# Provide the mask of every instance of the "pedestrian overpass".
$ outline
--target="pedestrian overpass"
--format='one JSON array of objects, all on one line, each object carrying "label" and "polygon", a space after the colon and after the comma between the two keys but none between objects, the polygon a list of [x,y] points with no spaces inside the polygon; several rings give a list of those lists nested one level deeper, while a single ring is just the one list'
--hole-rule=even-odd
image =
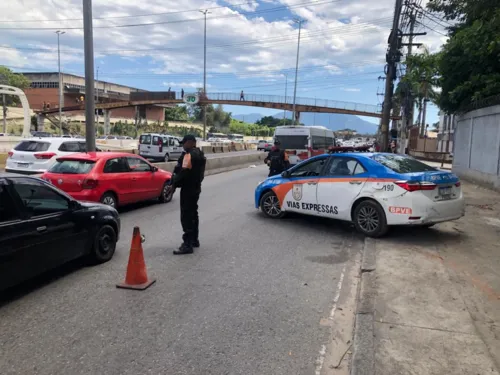
[{"label": "pedestrian overpass", "polygon": [[[355,103],[324,99],[296,97],[295,106],[296,118],[300,120],[300,113],[304,112],[348,114],[352,115],[382,118],[381,108],[376,105]],[[212,104],[218,104],[248,106],[274,109],[279,110],[293,111],[293,97],[289,96],[283,96],[256,94],[244,94],[243,98],[237,93],[207,93],[206,95],[200,94],[199,98],[198,105]],[[113,101],[104,103],[98,103],[95,105],[96,109],[109,110],[118,108],[131,107],[150,105],[172,105],[185,103],[179,92],[167,92],[163,93],[151,92],[154,97],[141,100]],[[61,112],[81,111],[85,109],[85,102],[77,105],[63,107]],[[47,110],[37,112],[44,115],[56,113],[60,110],[56,107]],[[393,116],[392,119],[399,119],[399,116]],[[186,92],[186,96],[191,95]],[[145,92],[146,97],[149,94]]]}]

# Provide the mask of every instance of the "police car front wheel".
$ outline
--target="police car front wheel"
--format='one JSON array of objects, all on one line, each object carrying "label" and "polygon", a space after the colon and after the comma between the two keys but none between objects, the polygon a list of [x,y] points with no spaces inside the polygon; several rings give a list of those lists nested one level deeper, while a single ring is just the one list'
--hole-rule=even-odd
[{"label": "police car front wheel", "polygon": [[279,200],[275,194],[271,190],[263,195],[260,201],[260,206],[263,213],[267,216],[271,218],[279,218],[283,217],[285,213],[281,209]]},{"label": "police car front wheel", "polygon": [[387,233],[388,228],[384,211],[380,205],[376,202],[371,200],[365,200],[356,205],[353,214],[353,221],[357,230],[366,236],[375,238],[380,237]]}]

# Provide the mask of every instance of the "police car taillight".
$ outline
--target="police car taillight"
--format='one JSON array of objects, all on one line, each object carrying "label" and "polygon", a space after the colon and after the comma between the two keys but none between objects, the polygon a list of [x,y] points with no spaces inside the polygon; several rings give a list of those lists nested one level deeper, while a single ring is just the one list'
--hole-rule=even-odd
[{"label": "police car taillight", "polygon": [[417,191],[428,191],[433,190],[436,188],[436,184],[429,182],[404,181],[396,181],[395,184],[404,189],[410,192]]}]

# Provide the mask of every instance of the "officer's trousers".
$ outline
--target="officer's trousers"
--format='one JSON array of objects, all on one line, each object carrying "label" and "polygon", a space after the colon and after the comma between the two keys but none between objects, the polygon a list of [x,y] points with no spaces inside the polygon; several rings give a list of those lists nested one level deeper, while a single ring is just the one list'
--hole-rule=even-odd
[{"label": "officer's trousers", "polygon": [[181,187],[180,198],[181,222],[184,234],[183,235],[183,242],[187,245],[192,245],[194,241],[198,241],[199,231],[198,202],[201,191],[201,188],[187,188]]}]

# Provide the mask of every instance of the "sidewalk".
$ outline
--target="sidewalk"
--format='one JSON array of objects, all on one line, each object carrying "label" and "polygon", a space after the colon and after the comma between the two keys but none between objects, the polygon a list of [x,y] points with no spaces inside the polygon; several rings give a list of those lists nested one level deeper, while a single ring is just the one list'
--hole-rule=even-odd
[{"label": "sidewalk", "polygon": [[368,266],[362,276],[355,335],[352,374],[401,375],[405,374],[426,375],[460,374],[465,375],[498,375],[500,366],[500,194],[463,182],[463,187],[467,202],[466,216],[459,221],[440,224],[431,229],[397,228],[384,239],[366,241],[364,263],[372,263],[374,267]]}]

